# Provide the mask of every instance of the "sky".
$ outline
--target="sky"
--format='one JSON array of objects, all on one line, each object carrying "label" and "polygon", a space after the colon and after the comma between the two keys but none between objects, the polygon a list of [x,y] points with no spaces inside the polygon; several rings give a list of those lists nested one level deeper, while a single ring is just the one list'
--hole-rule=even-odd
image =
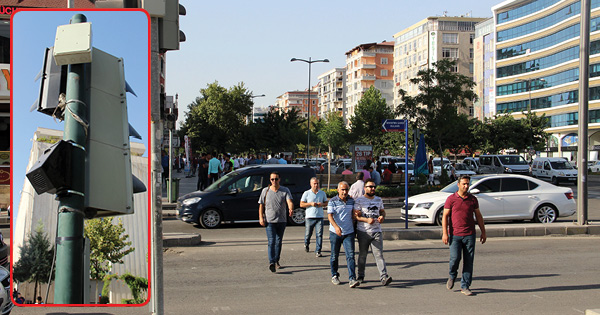
[{"label": "sky", "polygon": [[393,35],[430,16],[442,16],[446,10],[449,17],[469,14],[473,17],[492,17],[491,7],[503,2],[498,0],[432,0],[422,1],[388,0],[361,1],[349,0],[313,0],[295,1],[255,0],[209,1],[179,0],[188,13],[180,18],[180,28],[186,35],[186,42],[181,43],[179,51],[167,52],[166,71],[166,90],[168,95],[179,94],[179,122],[184,121],[183,113],[207,85],[216,81],[227,89],[242,81],[252,94],[267,96],[254,98],[255,106],[263,107],[275,104],[276,98],[287,91],[308,89],[308,65],[303,62],[290,62],[290,58],[313,59],[329,59],[330,63],[316,63],[312,65],[311,85],[315,86],[319,75],[333,68],[345,66],[345,52],[361,44],[394,40]]},{"label": "sky", "polygon": [[[143,12],[113,12],[76,10],[78,11],[21,11],[13,15],[11,24],[12,30],[12,76],[13,82],[11,118],[12,140],[13,209],[17,210],[23,185],[34,132],[39,127],[64,130],[64,122],[55,121],[52,117],[35,111],[30,112],[31,105],[36,101],[39,90],[40,81],[33,81],[42,67],[45,48],[53,46],[57,27],[69,23],[70,18],[77,13],[83,13],[92,24],[92,46],[124,60],[125,76],[126,80],[138,96],[127,93],[128,121],[142,137],[142,141],[130,137],[131,142],[142,142],[148,149],[148,16]],[[143,155],[148,157],[148,151]]]}]

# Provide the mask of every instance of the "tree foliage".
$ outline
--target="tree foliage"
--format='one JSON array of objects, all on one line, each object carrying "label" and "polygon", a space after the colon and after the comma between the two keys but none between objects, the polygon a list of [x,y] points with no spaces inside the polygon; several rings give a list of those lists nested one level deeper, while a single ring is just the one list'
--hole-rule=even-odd
[{"label": "tree foliage", "polygon": [[[47,235],[44,230],[42,221],[40,220],[37,225],[34,234],[30,233],[24,245],[20,246],[20,259],[13,265],[13,276],[15,280],[21,282],[30,281],[35,282],[34,289],[34,296],[38,296],[37,289],[39,283],[47,283],[50,277],[54,253],[54,249]],[[54,277],[54,272],[52,272],[52,280]]]},{"label": "tree foliage", "polygon": [[547,118],[545,115],[539,116],[531,112],[526,112],[524,118],[517,120],[510,114],[497,115],[492,119],[486,118],[484,122],[474,125],[473,132],[480,146],[482,152],[497,153],[501,150],[506,149],[515,149],[520,152],[524,152],[531,147],[535,150],[543,150],[546,144],[549,134],[543,130],[547,127]]},{"label": "tree foliage", "polygon": [[123,264],[123,257],[134,251],[136,248],[130,247],[132,242],[128,241],[129,235],[124,233],[126,232],[120,217],[117,224],[113,224],[113,218],[96,219],[85,221],[84,236],[90,239],[90,278],[96,280],[103,280],[110,270],[112,264]]},{"label": "tree foliage", "polygon": [[354,116],[350,118],[352,140],[358,143],[372,145],[374,152],[380,152],[384,149],[381,140],[384,135],[381,126],[382,120],[394,118],[394,114],[387,104],[380,91],[371,86],[363,95],[355,109]]},{"label": "tree foliage", "polygon": [[[306,121],[299,116],[299,111],[294,109],[284,112],[272,109],[265,115],[264,119],[249,125],[246,130],[248,131],[244,138],[247,141],[254,144],[254,148],[260,151],[274,152],[287,151],[295,151],[296,145],[302,141],[304,134],[300,125]],[[249,139],[254,137],[254,140]]]}]

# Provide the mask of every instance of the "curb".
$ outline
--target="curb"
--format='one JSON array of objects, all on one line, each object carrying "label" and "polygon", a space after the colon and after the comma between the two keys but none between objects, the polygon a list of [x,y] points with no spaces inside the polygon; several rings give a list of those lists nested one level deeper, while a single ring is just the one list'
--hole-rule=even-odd
[{"label": "curb", "polygon": [[[528,226],[486,226],[486,233],[488,238],[497,237],[516,237],[537,236],[560,235],[600,235],[600,225],[594,225],[580,226],[567,223],[568,224],[553,224],[549,225],[539,224]],[[436,228],[414,228],[408,229],[388,228],[390,229],[383,228],[383,240],[420,240],[441,239],[442,235],[441,227]],[[479,228],[478,233],[479,236]]]},{"label": "curb", "polygon": [[163,247],[179,247],[196,246],[201,244],[201,234],[177,233],[163,233]]}]

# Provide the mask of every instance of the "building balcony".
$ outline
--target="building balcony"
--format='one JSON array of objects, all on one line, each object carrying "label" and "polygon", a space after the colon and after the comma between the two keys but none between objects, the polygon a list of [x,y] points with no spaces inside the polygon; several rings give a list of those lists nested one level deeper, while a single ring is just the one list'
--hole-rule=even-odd
[{"label": "building balcony", "polygon": [[359,77],[360,80],[365,80],[372,81],[376,80],[376,76],[371,74],[364,74]]},{"label": "building balcony", "polygon": [[375,69],[376,67],[376,65],[374,64],[360,64],[355,68],[360,69]]}]

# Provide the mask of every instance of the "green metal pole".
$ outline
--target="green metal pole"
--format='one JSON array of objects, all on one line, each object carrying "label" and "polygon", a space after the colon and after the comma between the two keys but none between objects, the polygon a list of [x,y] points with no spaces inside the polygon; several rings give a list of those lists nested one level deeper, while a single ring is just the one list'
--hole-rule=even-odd
[{"label": "green metal pole", "polygon": [[[69,65],[66,92],[67,107],[65,111],[65,127],[63,139],[73,143],[71,171],[72,169],[72,186],[70,190],[58,193],[59,206],[58,227],[56,241],[57,258],[56,265],[55,291],[54,304],[84,304],[83,289],[84,278],[83,271],[84,244],[83,231],[84,227],[85,183],[85,151],[87,132],[88,113],[89,99],[90,63]],[[87,22],[86,16],[80,14],[75,14],[71,20],[71,24]]]}]

